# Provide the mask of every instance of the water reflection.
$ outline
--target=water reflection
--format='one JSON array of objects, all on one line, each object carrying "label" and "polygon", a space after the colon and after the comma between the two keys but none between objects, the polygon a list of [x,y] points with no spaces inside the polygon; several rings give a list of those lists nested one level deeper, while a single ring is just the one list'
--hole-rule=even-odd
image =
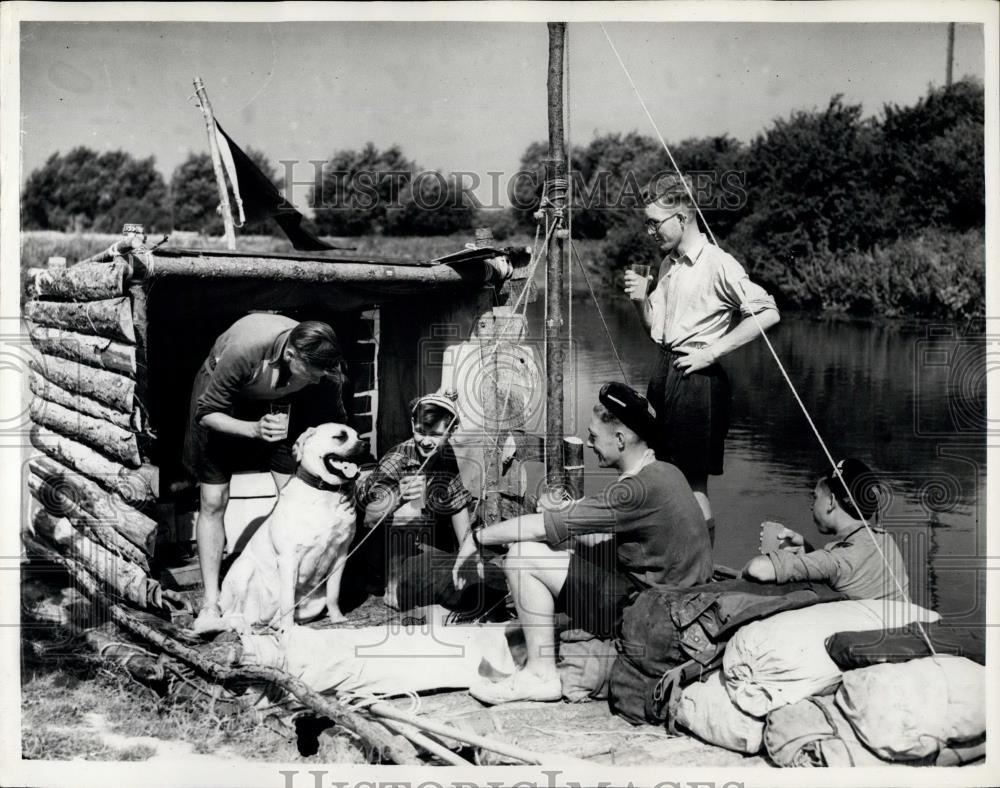
[{"label": "water reflection", "polygon": [[[890,500],[882,522],[905,544],[914,599],[965,625],[983,626],[985,573],[979,570],[985,551],[985,354],[982,340],[964,339],[956,326],[933,327],[825,321],[786,315],[771,336],[772,344],[835,459],[856,454],[883,474]],[[733,415],[724,476],[711,480],[710,494],[717,519],[717,561],[738,567],[757,549],[758,525],[763,520],[777,520],[803,532],[811,541],[823,543],[811,522],[811,491],[815,480],[829,465],[765,343],[758,341],[727,357],[724,362],[734,386]],[[623,378],[595,308],[589,300],[573,302],[573,353],[567,376],[567,431],[583,432],[599,387],[606,380]],[[644,391],[655,350],[626,299],[612,297],[600,303],[631,384]],[[605,481],[588,452],[588,491],[598,490]],[[540,339],[543,305],[538,301],[529,312],[529,324]]]}]

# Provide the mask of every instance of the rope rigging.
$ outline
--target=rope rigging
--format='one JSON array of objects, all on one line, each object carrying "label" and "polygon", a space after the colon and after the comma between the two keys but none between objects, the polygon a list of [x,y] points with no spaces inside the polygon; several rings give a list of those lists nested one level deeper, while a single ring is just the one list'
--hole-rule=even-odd
[{"label": "rope rigging", "polygon": [[[909,596],[903,588],[875,535],[866,517],[862,513],[849,487],[844,481],[840,468],[815,424],[809,412],[754,311],[748,310],[756,325],[783,378],[805,418],[838,479],[846,492],[851,504],[859,515],[869,536],[897,590],[903,599],[909,600]],[[630,72],[602,22],[600,27],[669,159],[701,221],[714,246],[719,245],[692,192],[634,81]],[[938,655],[922,623],[916,620],[917,628],[925,641],[933,657]],[[742,302],[747,305],[746,295],[744,291],[741,295]]]},{"label": "rope rigging", "polygon": [[[629,380],[620,354],[597,298],[585,266],[572,241],[572,152],[570,132],[569,72],[568,52],[563,65],[566,88],[562,107],[566,132],[566,178],[549,178],[544,182],[539,208],[535,214],[536,228],[532,253],[525,282],[512,307],[512,315],[526,318],[528,302],[527,296],[542,257],[540,249],[548,250],[553,233],[559,233],[568,240],[571,255],[576,257],[624,381],[628,384]],[[770,354],[837,478],[845,489],[849,501],[858,514],[892,581],[903,599],[909,599],[868,522],[843,477],[839,467],[754,311],[748,310]],[[599,25],[666,154],[713,245],[719,246],[718,242],[630,72],[604,25]],[[491,436],[494,448],[498,449],[513,380],[511,375],[508,380],[495,436]],[[388,510],[344,558],[344,562],[353,555],[389,515]],[[572,261],[569,263],[569,335],[572,340]],[[933,656],[937,653],[922,623],[916,620],[917,627]],[[495,332],[493,343],[494,358],[502,339],[502,332]],[[488,491],[484,489],[473,513],[475,517]],[[296,607],[323,584],[319,583],[297,603]],[[542,223],[546,226],[544,242],[539,245]],[[422,471],[434,454],[424,460],[417,472]],[[739,294],[744,305],[748,304],[745,291]],[[545,325],[548,321],[548,306],[545,302]],[[495,375],[491,375],[499,390],[500,384]],[[543,344],[547,349],[547,336],[543,334]],[[449,432],[457,418],[453,417]]]}]

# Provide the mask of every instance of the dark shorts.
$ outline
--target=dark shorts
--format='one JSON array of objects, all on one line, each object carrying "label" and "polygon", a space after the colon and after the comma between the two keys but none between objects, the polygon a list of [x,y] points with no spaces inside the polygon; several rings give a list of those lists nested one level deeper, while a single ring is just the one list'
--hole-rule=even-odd
[{"label": "dark shorts", "polygon": [[639,590],[639,584],[620,568],[613,540],[609,540],[592,547],[577,544],[571,556],[566,581],[557,600],[557,609],[563,610],[570,618],[572,627],[582,629],[601,639],[609,639],[615,637],[620,624],[622,613],[632,593]]},{"label": "dark shorts", "polygon": [[[296,431],[294,423],[290,424],[289,437],[282,441],[273,443],[221,433],[196,424],[192,422],[188,425],[184,449],[184,463],[199,483],[212,484],[227,484],[236,471],[269,470],[285,474],[294,474],[297,465],[290,450],[300,430]],[[238,419],[256,420],[269,412],[272,401],[242,402],[232,415]]]},{"label": "dark shorts", "polygon": [[729,427],[731,395],[729,380],[723,368],[717,364],[686,376],[672,365],[679,356],[666,348],[660,348],[647,391],[647,398],[657,414],[659,444],[656,448],[658,458],[673,463],[688,476],[718,475],[723,474],[724,446]]},{"label": "dark shorts", "polygon": [[402,562],[397,593],[400,611],[433,604],[437,604],[449,609],[473,615],[486,615],[501,620],[506,611],[504,603],[508,592],[506,580],[502,569],[493,562],[487,560],[484,564],[484,580],[479,579],[474,560],[468,561],[461,571],[468,584],[460,591],[455,588],[452,573],[456,557],[455,553],[438,549],[430,545],[420,545],[416,553]]},{"label": "dark shorts", "polygon": [[295,473],[297,465],[292,455],[290,440],[274,443],[232,436],[205,429],[205,434],[193,458],[191,470],[200,484],[222,484],[230,482],[233,474],[239,471],[268,470],[289,475]]},{"label": "dark shorts", "polygon": [[268,470],[292,475],[298,467],[290,450],[298,436],[306,429],[330,421],[344,421],[346,417],[340,404],[340,392],[324,386],[309,386],[279,399],[267,400],[237,400],[230,415],[239,419],[256,421],[269,412],[272,404],[288,404],[291,409],[288,438],[276,443],[228,435],[200,426],[193,421],[198,397],[202,389],[199,379],[193,389],[189,406],[189,420],[184,441],[183,463],[199,483],[216,484],[228,483],[235,471]]}]

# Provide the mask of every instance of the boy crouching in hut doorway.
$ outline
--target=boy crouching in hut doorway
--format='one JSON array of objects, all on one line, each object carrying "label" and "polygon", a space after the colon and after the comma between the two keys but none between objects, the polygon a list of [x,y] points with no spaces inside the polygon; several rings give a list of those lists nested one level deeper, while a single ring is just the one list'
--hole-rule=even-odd
[{"label": "boy crouching in hut doorway", "polygon": [[501,569],[483,564],[469,569],[470,576],[456,588],[452,572],[458,549],[470,531],[472,495],[464,486],[449,438],[458,426],[457,394],[450,392],[422,396],[410,402],[412,437],[389,450],[378,462],[376,469],[358,486],[357,503],[364,511],[364,525],[371,533],[373,561],[384,573],[386,606],[404,611],[422,609],[423,614],[439,619],[451,611],[473,617],[506,612],[502,603],[508,590]]},{"label": "boy crouching in hut doorway", "polygon": [[[304,429],[329,421],[344,423],[347,419],[342,393],[344,382],[341,347],[331,326],[317,321],[299,322],[278,314],[254,313],[241,318],[218,337],[194,381],[184,448],[184,463],[200,484],[200,502],[196,525],[197,548],[204,589],[203,605],[192,627],[196,633],[213,631],[219,617],[220,575],[225,542],[224,517],[229,500],[230,482],[234,471],[269,468],[279,492],[297,468],[290,447]],[[277,411],[272,405],[289,406],[283,413]]]}]

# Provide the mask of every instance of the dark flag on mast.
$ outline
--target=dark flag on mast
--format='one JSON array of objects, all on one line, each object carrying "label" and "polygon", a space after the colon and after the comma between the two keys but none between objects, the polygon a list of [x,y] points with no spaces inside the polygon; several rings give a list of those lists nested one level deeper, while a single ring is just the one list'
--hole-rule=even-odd
[{"label": "dark flag on mast", "polygon": [[323,241],[307,229],[302,226],[303,217],[247,155],[229,136],[215,119],[220,154],[232,186],[240,218],[241,225],[247,221],[271,218],[277,222],[296,250],[305,251],[333,250],[338,248]]}]

